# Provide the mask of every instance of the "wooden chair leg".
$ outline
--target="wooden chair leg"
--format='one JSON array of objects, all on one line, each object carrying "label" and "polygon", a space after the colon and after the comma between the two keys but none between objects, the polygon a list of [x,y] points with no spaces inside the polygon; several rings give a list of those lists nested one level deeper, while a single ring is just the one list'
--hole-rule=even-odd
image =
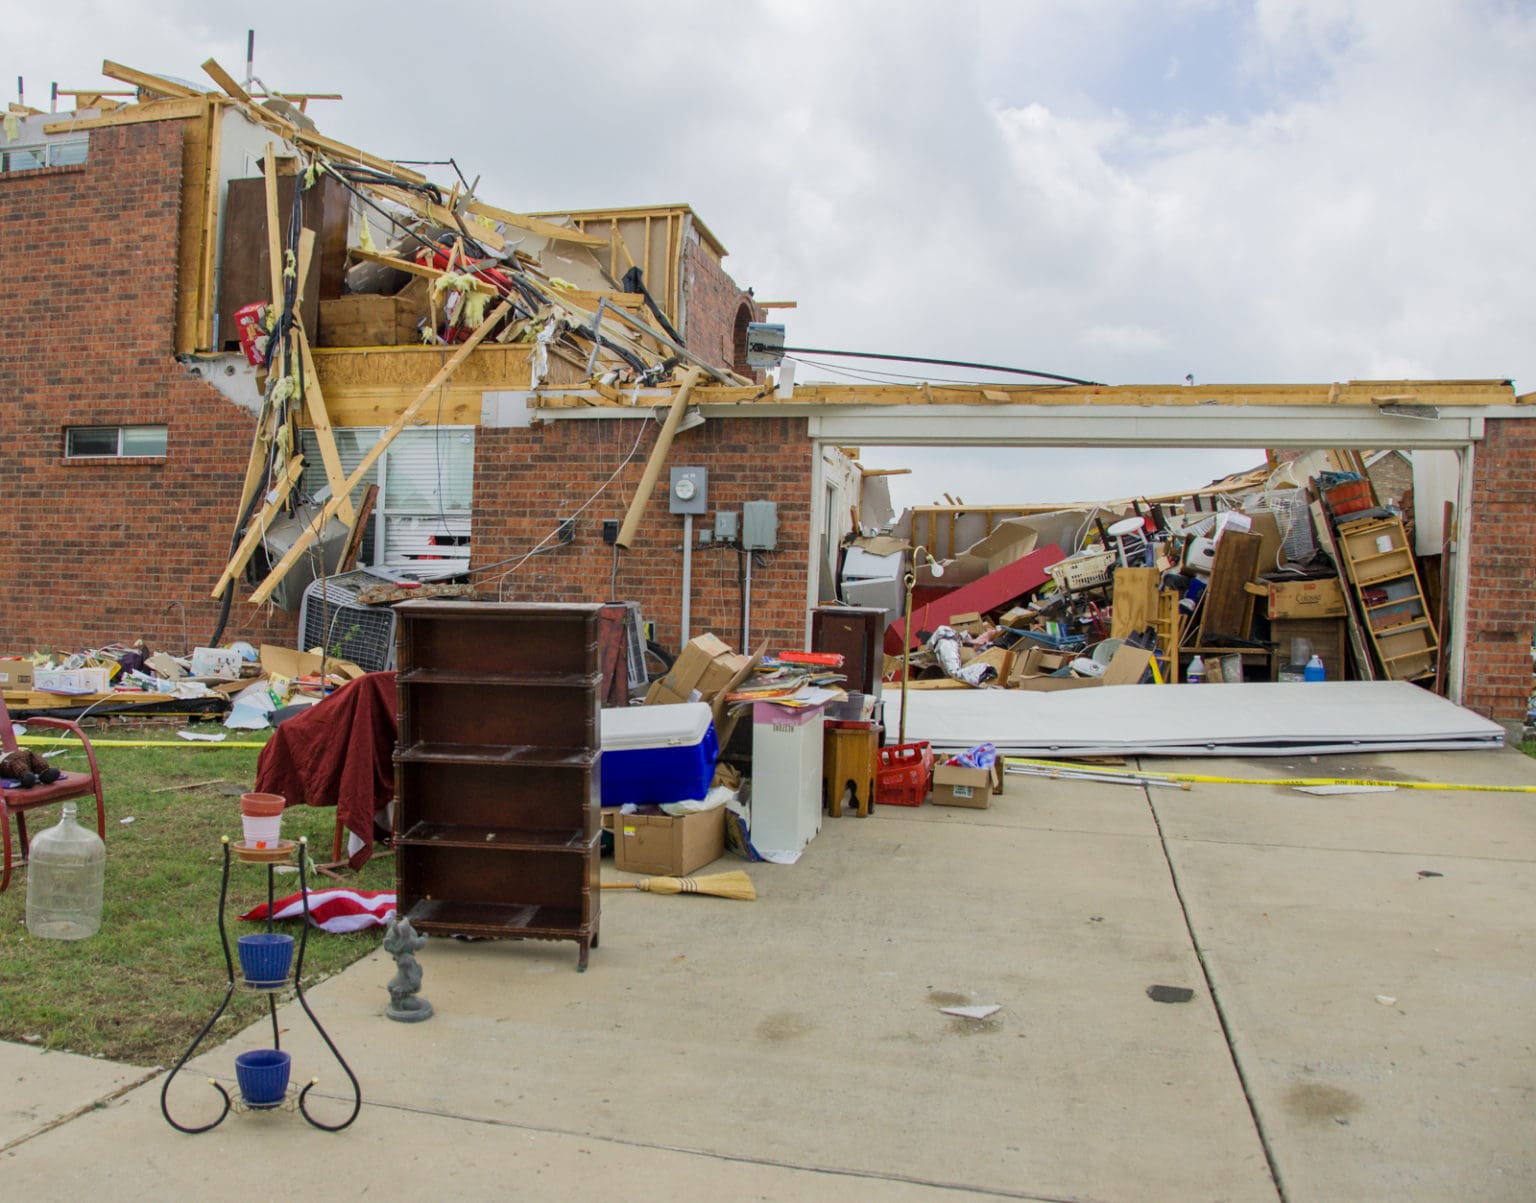
[{"label": "wooden chair leg", "polygon": [[0,836],[3,836],[3,868],[0,868],[0,894],[8,887],[12,870],[12,853],[10,831],[10,818],[8,808],[0,800]]}]

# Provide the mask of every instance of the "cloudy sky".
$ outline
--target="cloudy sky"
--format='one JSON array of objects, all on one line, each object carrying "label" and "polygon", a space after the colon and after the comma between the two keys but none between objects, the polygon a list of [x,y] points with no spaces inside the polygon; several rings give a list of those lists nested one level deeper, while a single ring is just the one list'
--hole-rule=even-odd
[{"label": "cloudy sky", "polygon": [[[1514,377],[1521,391],[1535,390],[1536,5],[1527,0],[743,0],[429,6],[386,0],[361,4],[72,3],[67,22],[46,5],[13,6],[7,18],[6,76],[24,75],[28,102],[46,108],[49,84],[95,86],[102,58],[198,81],[210,54],[243,77],[246,28],[256,23],[256,76],[277,90],[341,91],[346,101],[311,107],[324,132],[398,159],[456,159],[488,201],[527,210],[688,201],[731,251],[726,267],[761,298],[799,301],[785,316],[790,344],[970,359],[1121,383],[1322,381],[1388,377]],[[868,450],[865,462],[919,468],[899,484],[898,502],[927,502],[947,491],[975,503],[1079,498],[1090,480],[1104,493],[1151,492],[1197,484],[1254,461],[1243,452],[1034,457]],[[860,361],[857,371],[921,370]]]}]

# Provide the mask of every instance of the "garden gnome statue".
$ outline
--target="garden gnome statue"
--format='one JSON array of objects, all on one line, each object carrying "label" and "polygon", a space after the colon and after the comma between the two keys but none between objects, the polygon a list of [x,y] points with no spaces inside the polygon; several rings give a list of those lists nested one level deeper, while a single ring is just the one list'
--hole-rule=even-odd
[{"label": "garden gnome statue", "polygon": [[434,1012],[429,1001],[418,996],[422,980],[422,969],[413,954],[426,944],[427,937],[416,933],[407,919],[397,915],[388,925],[383,942],[383,948],[393,956],[396,964],[396,972],[387,985],[391,1001],[385,1012],[388,1018],[402,1022],[418,1022],[429,1018]]}]

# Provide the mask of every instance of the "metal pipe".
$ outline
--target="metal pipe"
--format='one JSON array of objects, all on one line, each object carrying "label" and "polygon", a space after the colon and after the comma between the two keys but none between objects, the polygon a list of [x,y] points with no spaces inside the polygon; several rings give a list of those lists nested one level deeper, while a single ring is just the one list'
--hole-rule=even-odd
[{"label": "metal pipe", "polygon": [[745,571],[743,589],[743,618],[742,641],[743,655],[750,644],[751,581],[753,552],[748,550],[744,552],[745,560]]},{"label": "metal pipe", "polygon": [[682,593],[680,627],[680,646],[686,645],[690,638],[691,602],[691,558],[693,539],[693,515],[685,512],[684,537],[682,567]]}]

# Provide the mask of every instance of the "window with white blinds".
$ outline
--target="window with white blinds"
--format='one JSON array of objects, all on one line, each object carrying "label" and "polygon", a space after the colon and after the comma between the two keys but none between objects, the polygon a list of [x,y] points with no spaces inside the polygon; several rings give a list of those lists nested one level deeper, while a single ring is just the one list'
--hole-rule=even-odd
[{"label": "window with white blinds", "polygon": [[[359,564],[442,575],[467,567],[470,553],[474,443],[474,427],[442,426],[401,431],[353,494],[354,505],[359,504],[370,480],[380,490],[359,557]],[[378,440],[383,428],[332,428],[344,472],[350,475]],[[327,482],[314,431],[301,431],[305,466],[299,488],[308,495],[319,491]]]}]

